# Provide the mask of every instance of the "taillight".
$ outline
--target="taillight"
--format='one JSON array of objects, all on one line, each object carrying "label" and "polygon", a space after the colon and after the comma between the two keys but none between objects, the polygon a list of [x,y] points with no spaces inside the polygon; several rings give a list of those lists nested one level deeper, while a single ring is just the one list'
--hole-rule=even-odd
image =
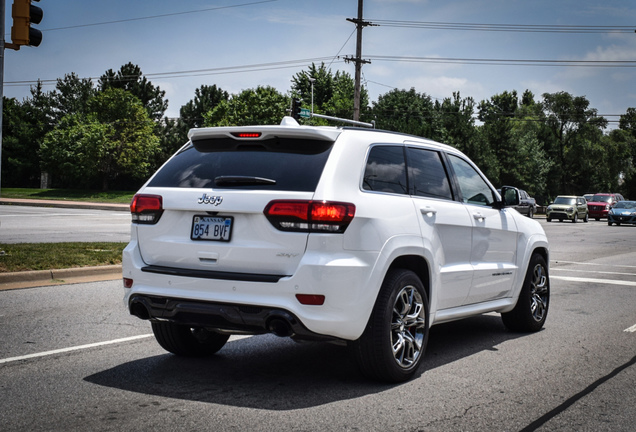
[{"label": "taillight", "polygon": [[274,200],[269,203],[264,210],[264,214],[273,226],[282,231],[309,232],[336,233],[343,233],[346,229],[354,217],[355,213],[355,205],[350,203],[322,201],[300,200]]},{"label": "taillight", "polygon": [[156,195],[136,194],[133,198],[130,207],[133,223],[144,224],[156,224],[159,220],[163,212],[162,196]]}]

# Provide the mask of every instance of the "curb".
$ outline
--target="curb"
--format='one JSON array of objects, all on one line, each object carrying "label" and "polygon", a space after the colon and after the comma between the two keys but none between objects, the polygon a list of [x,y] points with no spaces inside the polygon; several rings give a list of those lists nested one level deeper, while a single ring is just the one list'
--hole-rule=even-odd
[{"label": "curb", "polygon": [[62,269],[0,273],[0,291],[5,290],[67,284],[92,282],[97,281],[117,280],[122,278],[122,265],[107,265],[105,266],[84,267],[78,268]]}]

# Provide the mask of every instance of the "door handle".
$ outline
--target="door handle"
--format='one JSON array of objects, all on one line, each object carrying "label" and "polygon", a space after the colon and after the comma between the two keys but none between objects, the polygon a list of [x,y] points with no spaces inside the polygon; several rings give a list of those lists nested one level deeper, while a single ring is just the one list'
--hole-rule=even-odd
[{"label": "door handle", "polygon": [[481,222],[486,218],[480,213],[474,213],[473,216],[474,219],[480,222]]},{"label": "door handle", "polygon": [[420,208],[420,212],[424,215],[430,217],[431,217],[437,213],[437,210],[429,206],[425,206],[427,207]]}]

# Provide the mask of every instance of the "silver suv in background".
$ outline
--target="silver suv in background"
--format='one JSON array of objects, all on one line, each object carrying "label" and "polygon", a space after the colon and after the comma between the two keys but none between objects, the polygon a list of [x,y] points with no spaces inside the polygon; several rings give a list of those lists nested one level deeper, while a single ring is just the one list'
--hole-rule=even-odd
[{"label": "silver suv in background", "polygon": [[169,352],[185,356],[212,355],[224,346],[230,335],[272,333],[301,340],[332,341],[349,344],[361,371],[370,378],[392,382],[404,381],[418,373],[432,325],[490,312],[500,313],[507,328],[528,333],[543,327],[549,308],[548,241],[539,223],[510,208],[520,202],[517,190],[503,187],[504,201],[481,172],[465,155],[452,147],[418,137],[368,129],[302,126],[287,116],[280,125],[194,129],[189,132],[190,141],[162,166],[136,194],[131,204],[132,222],[131,241],[123,253],[124,303],[131,314],[149,321],[158,343]]}]

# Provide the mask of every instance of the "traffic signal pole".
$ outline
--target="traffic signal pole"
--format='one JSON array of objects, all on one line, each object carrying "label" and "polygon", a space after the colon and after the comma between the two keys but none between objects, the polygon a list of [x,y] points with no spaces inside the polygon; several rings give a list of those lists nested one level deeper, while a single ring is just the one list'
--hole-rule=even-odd
[{"label": "traffic signal pole", "polygon": [[2,137],[3,135],[3,97],[4,75],[4,58],[5,48],[9,48],[17,51],[22,46],[30,46],[35,47],[39,46],[42,40],[42,32],[36,28],[32,28],[30,24],[38,24],[41,22],[43,15],[42,9],[31,4],[32,1],[40,2],[40,0],[13,0],[12,9],[12,24],[11,35],[12,39],[11,43],[6,43],[5,38],[5,0],[0,0],[0,196],[1,194]]}]

